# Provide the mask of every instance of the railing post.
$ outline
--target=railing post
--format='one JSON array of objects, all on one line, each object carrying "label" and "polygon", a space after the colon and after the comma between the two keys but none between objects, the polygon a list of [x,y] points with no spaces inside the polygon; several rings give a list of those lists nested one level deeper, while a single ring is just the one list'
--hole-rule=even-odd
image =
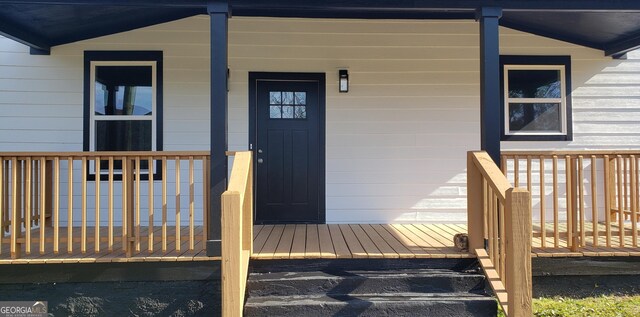
[{"label": "railing post", "polygon": [[243,249],[249,251],[249,255],[251,255],[253,250],[253,170],[252,153],[248,151],[249,159],[249,170],[247,180],[246,188],[245,199],[243,207],[243,241]]},{"label": "railing post", "polygon": [[531,259],[531,241],[532,235],[531,202],[530,193],[524,189],[516,188],[508,189],[506,194],[505,211],[506,257],[506,288],[508,292],[509,317],[527,317],[532,316],[532,282]]},{"label": "railing post", "polygon": [[475,165],[474,160],[474,152],[470,151],[467,154],[467,220],[468,234],[469,252],[474,252],[475,249],[484,249],[484,236],[483,201],[484,197],[483,192],[482,175]]},{"label": "railing post", "polygon": [[222,255],[221,271],[222,285],[222,316],[227,317],[238,317],[242,316],[244,300],[244,290],[241,286],[244,282],[242,279],[242,269],[243,265],[242,254],[242,238],[243,234],[242,229],[243,215],[241,209],[240,193],[227,191],[221,195],[222,225],[221,229],[222,239],[221,247]]}]

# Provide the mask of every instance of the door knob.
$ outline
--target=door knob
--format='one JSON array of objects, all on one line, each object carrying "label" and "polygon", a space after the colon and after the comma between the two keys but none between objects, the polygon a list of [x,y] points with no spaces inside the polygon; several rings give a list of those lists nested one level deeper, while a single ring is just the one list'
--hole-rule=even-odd
[{"label": "door knob", "polygon": [[263,159],[261,158],[260,158],[256,161],[260,164],[264,163],[263,162]]},{"label": "door knob", "polygon": [[258,149],[258,153],[262,153],[264,152],[260,149]]}]

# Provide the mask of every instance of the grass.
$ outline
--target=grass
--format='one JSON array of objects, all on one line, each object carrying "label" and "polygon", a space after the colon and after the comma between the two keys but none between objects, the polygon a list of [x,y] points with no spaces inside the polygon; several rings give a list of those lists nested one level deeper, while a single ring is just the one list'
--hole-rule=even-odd
[{"label": "grass", "polygon": [[[581,299],[576,299],[561,297],[533,299],[533,316],[538,317],[631,317],[640,316],[640,296],[602,296],[598,297],[592,297]],[[501,312],[497,316],[504,316]]]}]

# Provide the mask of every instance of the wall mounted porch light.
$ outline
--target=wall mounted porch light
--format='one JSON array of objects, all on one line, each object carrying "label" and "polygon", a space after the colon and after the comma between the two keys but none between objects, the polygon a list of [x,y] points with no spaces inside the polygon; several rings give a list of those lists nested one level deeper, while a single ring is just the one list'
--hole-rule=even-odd
[{"label": "wall mounted porch light", "polygon": [[339,71],[339,92],[341,93],[345,93],[349,91],[349,77],[348,72],[346,69],[342,69],[340,70]]}]

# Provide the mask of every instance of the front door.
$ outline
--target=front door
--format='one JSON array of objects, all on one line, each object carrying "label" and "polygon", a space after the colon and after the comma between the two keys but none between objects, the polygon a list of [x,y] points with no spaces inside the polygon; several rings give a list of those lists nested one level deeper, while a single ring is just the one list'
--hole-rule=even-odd
[{"label": "front door", "polygon": [[252,89],[251,96],[253,105],[249,109],[253,113],[251,122],[255,124],[255,135],[251,143],[255,154],[256,174],[256,196],[255,223],[321,223],[325,222],[324,207],[324,74],[252,73],[250,79]]}]

